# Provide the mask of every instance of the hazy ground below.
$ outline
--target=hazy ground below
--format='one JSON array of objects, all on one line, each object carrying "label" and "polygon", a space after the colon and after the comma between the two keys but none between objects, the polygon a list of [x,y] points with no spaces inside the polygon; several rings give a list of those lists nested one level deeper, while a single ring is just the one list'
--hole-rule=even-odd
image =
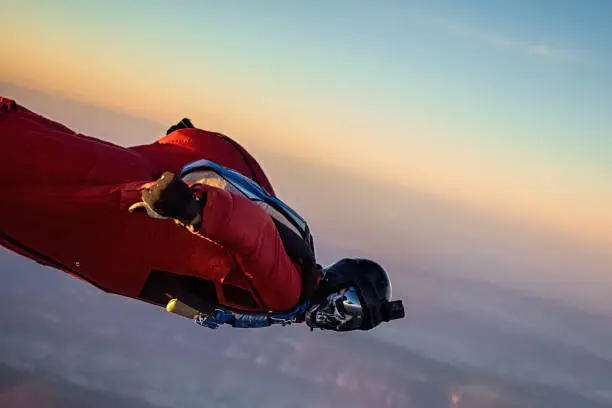
[{"label": "hazy ground below", "polygon": [[[145,304],[103,293],[61,273],[31,263],[3,250],[0,254],[0,326],[0,404],[3,408],[32,407],[78,407],[82,406],[147,407],[206,406],[223,407],[443,407],[452,406],[453,395],[457,407],[612,407],[612,362],[605,354],[605,346],[598,353],[589,349],[589,344],[577,345],[542,326],[531,328],[511,316],[500,316],[495,310],[478,308],[451,298],[443,305],[422,301],[433,290],[446,290],[443,277],[421,276],[411,302],[416,308],[403,323],[382,330],[375,336],[362,333],[345,334],[310,332],[305,326],[244,331],[227,327],[212,332]],[[567,321],[602,328],[591,334],[610,337],[606,321],[541,302],[539,309],[529,309],[549,315],[552,321],[567,312]],[[483,293],[477,282],[464,281],[459,291],[452,281],[454,293],[461,292],[471,299],[470,289]],[[499,291],[491,295],[504,302],[522,304],[530,300]]]}]

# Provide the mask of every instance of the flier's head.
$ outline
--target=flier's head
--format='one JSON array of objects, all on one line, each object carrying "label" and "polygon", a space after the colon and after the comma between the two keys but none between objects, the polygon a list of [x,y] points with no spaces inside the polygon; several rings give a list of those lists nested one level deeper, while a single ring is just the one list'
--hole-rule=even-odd
[{"label": "flier's head", "polygon": [[310,307],[306,313],[306,323],[312,328],[337,331],[370,330],[383,322],[403,318],[405,314],[401,300],[391,301],[392,288],[388,274],[378,263],[365,259],[345,258],[331,265],[324,269],[324,277]]}]

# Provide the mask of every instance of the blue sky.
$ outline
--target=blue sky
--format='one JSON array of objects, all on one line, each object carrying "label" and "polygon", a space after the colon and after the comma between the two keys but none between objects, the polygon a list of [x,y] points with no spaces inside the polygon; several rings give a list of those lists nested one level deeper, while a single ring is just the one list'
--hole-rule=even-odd
[{"label": "blue sky", "polygon": [[[197,71],[203,67],[233,73],[232,81],[249,81],[249,86],[286,96],[297,93],[315,103],[347,103],[357,109],[371,108],[374,114],[396,120],[407,114],[450,125],[461,132],[461,143],[478,143],[481,148],[538,149],[545,158],[559,154],[567,160],[597,161],[605,170],[612,170],[608,156],[612,151],[612,120],[608,113],[612,105],[612,46],[612,4],[604,1],[585,3],[578,1],[492,1],[385,2],[377,7],[372,2],[324,1],[296,2],[267,1],[257,2],[151,2],[133,1],[121,2],[69,2],[29,2],[27,13],[35,12],[34,18],[49,21],[55,20],[71,35],[80,29],[106,47],[126,51],[155,60],[175,61],[177,70],[186,70],[186,81],[197,81]],[[186,59],[194,59],[194,64],[180,64]]]}]

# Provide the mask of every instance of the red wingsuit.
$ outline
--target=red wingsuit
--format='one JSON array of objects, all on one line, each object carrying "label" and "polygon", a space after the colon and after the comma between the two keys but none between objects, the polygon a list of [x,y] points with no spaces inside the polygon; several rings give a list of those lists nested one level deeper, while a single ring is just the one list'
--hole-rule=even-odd
[{"label": "red wingsuit", "polygon": [[[0,98],[0,244],[31,259],[81,278],[107,291],[137,299],[152,271],[163,271],[212,281],[220,304],[244,311],[284,311],[296,306],[302,289],[301,269],[286,253],[274,223],[264,210],[244,197],[210,186],[203,186],[207,193],[202,226],[197,235],[177,225],[171,220],[156,220],[143,214],[129,213],[128,206],[141,200],[141,188],[156,180],[165,171],[179,172],[184,165],[200,159],[207,159],[240,172],[254,180],[273,195],[273,187],[255,159],[236,142],[221,134],[192,128],[176,130],[151,144],[126,148],[77,133],[58,123],[43,117],[6,98]],[[235,293],[248,294],[249,302],[241,301],[246,297]]]}]

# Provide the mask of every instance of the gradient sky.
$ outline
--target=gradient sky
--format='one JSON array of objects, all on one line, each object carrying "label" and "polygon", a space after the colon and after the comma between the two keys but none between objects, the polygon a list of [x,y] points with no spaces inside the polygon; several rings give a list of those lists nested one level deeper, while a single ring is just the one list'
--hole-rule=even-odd
[{"label": "gradient sky", "polygon": [[612,79],[612,2],[542,1],[482,2],[468,1],[402,2],[312,1],[305,2],[257,1],[208,2],[204,1],[0,1],[3,24],[0,77],[4,81],[65,95],[79,100],[167,123],[188,114],[199,126],[233,135],[246,145],[360,173],[364,172],[429,194],[531,222],[608,248],[612,246]]}]

